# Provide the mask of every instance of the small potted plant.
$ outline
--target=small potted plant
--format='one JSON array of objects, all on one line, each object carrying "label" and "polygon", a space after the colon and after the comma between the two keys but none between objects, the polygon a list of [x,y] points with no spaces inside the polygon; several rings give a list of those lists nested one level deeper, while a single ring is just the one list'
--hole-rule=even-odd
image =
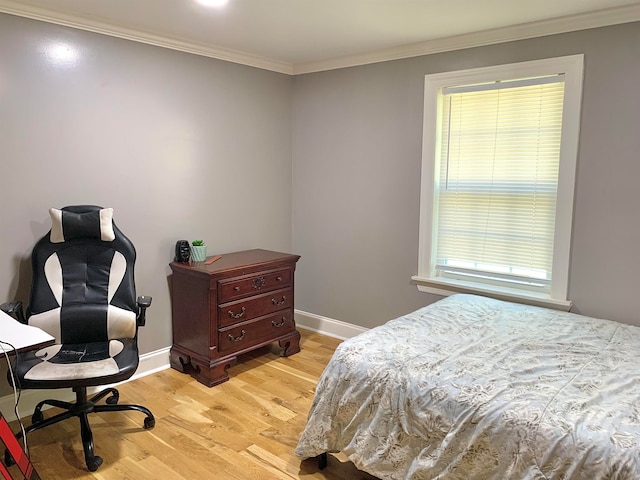
[{"label": "small potted plant", "polygon": [[203,240],[193,240],[191,247],[191,261],[203,261],[206,259],[207,251],[207,246]]}]

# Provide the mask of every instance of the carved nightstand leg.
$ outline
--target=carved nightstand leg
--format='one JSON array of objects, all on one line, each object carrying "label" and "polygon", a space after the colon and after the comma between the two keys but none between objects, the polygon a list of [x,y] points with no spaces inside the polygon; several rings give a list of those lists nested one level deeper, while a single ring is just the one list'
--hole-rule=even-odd
[{"label": "carved nightstand leg", "polygon": [[296,353],[300,352],[300,348],[299,344],[300,340],[300,336],[299,331],[295,330],[290,334],[291,335],[279,340],[279,346],[284,349],[283,356],[287,357]]},{"label": "carved nightstand leg", "polygon": [[210,387],[220,384],[229,380],[229,376],[226,370],[237,363],[237,358],[234,356],[210,364],[209,368],[201,366],[196,377],[198,381]]},{"label": "carved nightstand leg", "polygon": [[185,374],[185,364],[189,364],[190,360],[189,356],[183,356],[171,350],[170,353],[170,366],[174,369],[179,371]]}]

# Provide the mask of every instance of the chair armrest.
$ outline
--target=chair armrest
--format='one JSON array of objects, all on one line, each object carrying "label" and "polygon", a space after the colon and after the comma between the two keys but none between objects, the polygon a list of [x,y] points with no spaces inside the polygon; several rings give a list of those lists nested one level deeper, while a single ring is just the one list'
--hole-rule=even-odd
[{"label": "chair armrest", "polygon": [[138,310],[139,309],[137,317],[137,326],[144,326],[146,322],[146,309],[150,306],[152,301],[152,297],[148,296],[138,296],[137,301]]},{"label": "chair armrest", "polygon": [[0,310],[16,319],[21,323],[25,324],[27,323],[24,315],[23,308],[23,303],[20,301],[15,301],[11,302],[7,302],[0,305]]}]

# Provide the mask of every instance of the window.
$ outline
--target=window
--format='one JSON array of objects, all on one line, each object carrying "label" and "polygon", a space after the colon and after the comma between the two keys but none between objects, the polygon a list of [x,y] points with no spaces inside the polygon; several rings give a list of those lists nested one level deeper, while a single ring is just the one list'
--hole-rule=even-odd
[{"label": "window", "polygon": [[571,304],[567,298],[571,231],[582,83],[582,55],[565,57],[432,75],[426,75],[419,257],[418,274],[414,278],[420,290],[445,295],[455,292],[480,293],[568,310]]}]

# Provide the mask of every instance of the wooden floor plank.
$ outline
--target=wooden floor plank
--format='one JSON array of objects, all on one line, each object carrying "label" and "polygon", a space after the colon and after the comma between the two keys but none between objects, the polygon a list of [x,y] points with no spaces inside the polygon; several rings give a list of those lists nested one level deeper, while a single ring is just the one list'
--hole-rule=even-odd
[{"label": "wooden floor plank", "polygon": [[[222,480],[376,480],[371,476],[359,471],[341,454],[330,455],[327,468],[319,472],[315,459],[301,461],[293,453],[305,424],[317,381],[340,340],[301,329],[301,352],[287,358],[280,356],[281,349],[273,345],[240,357],[237,364],[229,370],[230,380],[210,389],[188,375],[169,369],[127,383],[119,387],[121,403],[138,403],[148,407],[157,419],[153,430],[143,430],[144,415],[139,412],[113,412],[90,415],[96,454],[103,457],[104,463],[95,473],[88,472],[85,466],[78,421],[72,419],[29,434],[31,459],[42,479],[109,480],[217,479]],[[45,411],[45,417],[55,414],[55,408]],[[11,426],[17,430],[17,422]]]}]

